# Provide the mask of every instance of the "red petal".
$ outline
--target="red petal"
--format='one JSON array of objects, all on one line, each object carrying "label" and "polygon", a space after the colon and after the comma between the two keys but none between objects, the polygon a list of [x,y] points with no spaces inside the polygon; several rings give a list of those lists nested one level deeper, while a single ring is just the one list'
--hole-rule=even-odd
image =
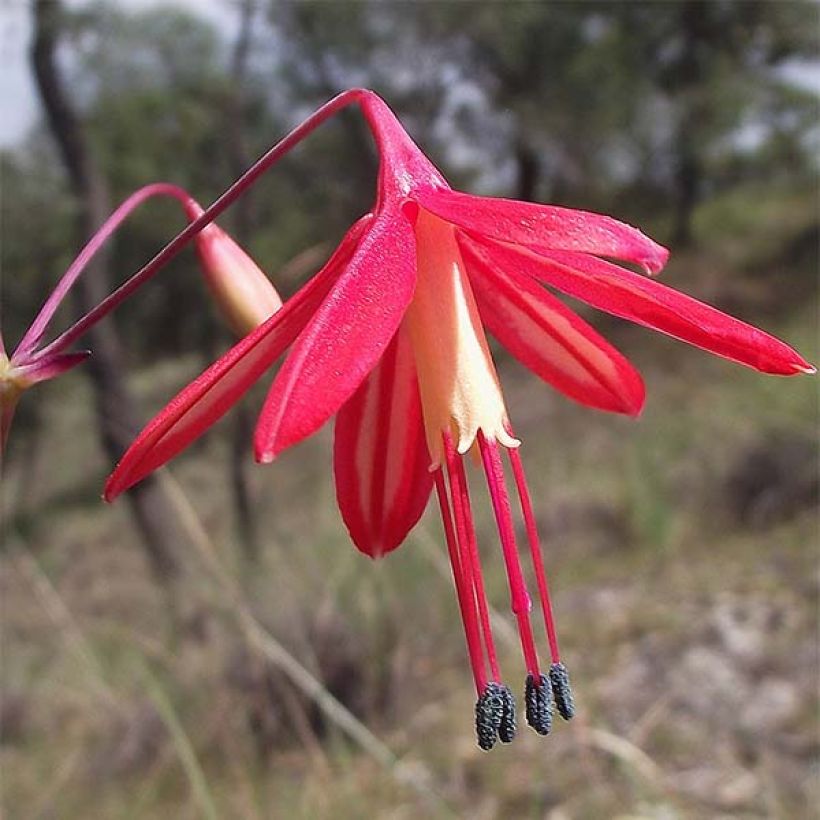
[{"label": "red petal", "polygon": [[496,266],[538,279],[597,308],[669,335],[731,360],[767,373],[793,375],[799,372],[813,372],[814,368],[789,346],[772,336],[695,299],[649,279],[604,261],[583,254],[552,252],[543,256],[493,243],[480,244]]},{"label": "red petal", "polygon": [[414,192],[413,198],[425,208],[440,217],[466,230],[497,240],[521,245],[539,252],[552,249],[587,253],[619,259],[639,265],[649,273],[660,272],[670,253],[637,229],[606,216],[584,211],[505,199],[480,197],[449,190],[430,189]]},{"label": "red petal", "polygon": [[395,332],[413,295],[416,276],[414,234],[409,224],[399,211],[390,211],[377,219],[359,245],[347,268],[297,340],[270,389],[256,429],[255,448],[257,461],[270,462],[279,452],[314,433],[349,399],[381,357]]},{"label": "red petal", "polygon": [[429,470],[430,458],[426,443],[416,371],[411,347],[406,333],[400,329],[379,363],[337,415],[334,438],[334,470],[337,498],[344,521],[356,546],[371,557],[378,557],[398,547],[423,513],[433,485],[433,476]]},{"label": "red petal", "polygon": [[339,273],[349,261],[369,217],[365,217],[352,227],[321,271],[288,301],[281,310],[239,342],[178,394],[143,430],[129,448],[106,483],[104,498],[109,501],[182,451],[228,411],[293,341],[330,290]]},{"label": "red petal", "polygon": [[509,268],[503,270],[489,263],[485,255],[461,243],[464,257],[482,320],[489,330],[521,362],[543,379],[568,396],[584,404],[603,410],[637,415],[643,406],[645,391],[640,375],[627,359],[576,314],[532,279]]}]

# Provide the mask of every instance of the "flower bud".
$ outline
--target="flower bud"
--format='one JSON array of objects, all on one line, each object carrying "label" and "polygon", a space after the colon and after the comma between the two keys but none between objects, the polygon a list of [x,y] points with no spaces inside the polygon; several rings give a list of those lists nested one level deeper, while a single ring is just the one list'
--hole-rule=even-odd
[{"label": "flower bud", "polygon": [[[273,285],[264,273],[230,236],[215,224],[211,223],[195,236],[195,245],[207,286],[223,319],[238,336],[243,337],[265,321],[282,307],[282,301]],[[185,205],[190,220],[196,219],[204,211],[192,201]]]}]

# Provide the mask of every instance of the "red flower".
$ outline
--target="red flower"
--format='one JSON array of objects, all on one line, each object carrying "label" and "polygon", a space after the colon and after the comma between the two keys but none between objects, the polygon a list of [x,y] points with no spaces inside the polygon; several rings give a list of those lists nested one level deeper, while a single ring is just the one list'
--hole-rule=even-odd
[{"label": "red flower", "polygon": [[[615,258],[658,273],[668,252],[633,228],[605,216],[548,206],[455,193],[412,141],[383,101],[370,92],[348,92],[361,105],[382,155],[375,208],[352,227],[323,269],[278,311],[186,387],[139,435],[108,480],[104,496],[110,500],[177,454],[220,418],[287,348],[291,348],[268,393],[255,434],[256,460],[265,462],[310,435],[335,414],[334,469],[339,507],[356,547],[374,558],[396,548],[421,516],[434,485],[438,496],[478,697],[476,720],[481,748],[512,739],[515,729],[513,696],[501,682],[489,620],[462,456],[470,449],[480,455],[496,519],[528,675],[525,698],[528,722],[541,734],[549,731],[553,701],[565,719],[574,713],[568,679],[560,659],[534,518],[514,435],[485,336],[485,327],[531,370],[571,398],[599,409],[636,415],[645,400],[642,378],[628,361],[539,282],[606,310],[760,370],[787,375],[813,370],[795,351],[771,336],[695,300],[603,259]],[[527,533],[552,663],[548,681],[539,662],[530,617],[531,605],[520,563],[501,455],[509,459]]]}]

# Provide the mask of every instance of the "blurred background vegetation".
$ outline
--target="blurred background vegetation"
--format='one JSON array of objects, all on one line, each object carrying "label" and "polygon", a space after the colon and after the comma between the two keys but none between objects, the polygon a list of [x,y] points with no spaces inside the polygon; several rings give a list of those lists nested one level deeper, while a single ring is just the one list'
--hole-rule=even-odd
[{"label": "blurred background vegetation", "polygon": [[[432,510],[396,555],[374,564],[351,547],[334,505],[328,429],[266,469],[251,466],[250,431],[263,388],[158,478],[153,496],[105,507],[98,496],[115,453],[143,421],[230,343],[207,304],[192,253],[186,253],[117,313],[105,336],[92,342],[99,364],[31,392],[19,408],[3,475],[1,785],[4,816],[11,818],[363,818],[813,817],[819,802],[817,706],[817,401],[814,381],[764,377],[606,317],[589,316],[644,372],[650,397],[641,421],[613,418],[569,404],[497,350],[511,415],[522,438],[581,715],[545,740],[524,729],[515,744],[484,755],[473,745],[471,688],[440,530]],[[346,87],[365,84],[382,94],[453,184],[467,190],[604,211],[637,225],[674,250],[665,281],[780,335],[817,362],[818,4],[811,2],[280,2],[276,0],[208,0],[203,17],[168,3],[133,11],[116,2],[58,4],[41,0],[30,9],[80,133],[99,197],[91,209],[46,119],[2,156],[3,329],[12,347],[96,219],[138,186],[165,178],[208,204],[258,155],[309,111]],[[242,240],[285,295],[294,292],[372,199],[376,158],[362,120],[353,112],[327,125],[264,178],[221,222]],[[138,211],[92,274],[95,287],[109,288],[137,269],[184,224],[174,204],[158,202]],[[503,574],[487,513],[479,511],[490,593],[499,612],[506,607]],[[513,640],[501,650],[511,686],[524,677]],[[117,378],[118,407],[99,400],[107,361]]]}]

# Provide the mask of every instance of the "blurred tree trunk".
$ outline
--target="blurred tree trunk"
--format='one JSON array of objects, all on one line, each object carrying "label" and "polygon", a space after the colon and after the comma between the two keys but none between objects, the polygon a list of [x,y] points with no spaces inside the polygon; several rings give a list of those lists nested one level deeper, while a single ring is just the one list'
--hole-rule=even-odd
[{"label": "blurred tree trunk", "polygon": [[516,190],[516,199],[524,201],[536,201],[540,170],[540,165],[538,155],[522,134],[516,141],[514,149],[517,173]]},{"label": "blurred tree trunk", "polygon": [[[254,427],[252,413],[248,406],[243,403],[235,408],[230,457],[230,475],[238,535],[245,556],[252,564],[258,560],[260,549],[259,534],[255,503],[255,487],[249,468],[249,447]],[[232,179],[239,177],[251,163],[246,145],[245,120],[247,113],[245,89],[248,59],[252,43],[252,28],[257,9],[257,0],[242,0],[240,7],[240,25],[231,57],[230,72],[231,84],[226,106],[227,111],[229,168]],[[246,246],[253,229],[253,190],[248,190],[236,203],[233,210],[233,234],[239,245]]]},{"label": "blurred tree trunk", "polygon": [[[93,161],[85,133],[71,106],[57,65],[56,52],[61,31],[63,10],[58,0],[36,0],[34,7],[35,38],[32,45],[31,58],[37,85],[50,127],[60,152],[77,203],[78,215],[77,233],[82,239],[91,236],[109,214],[109,198],[106,183]],[[87,366],[92,383],[101,443],[110,461],[115,463],[138,428],[133,411],[134,405],[123,376],[121,345],[115,329],[109,320],[88,331],[93,353]],[[127,501],[154,575],[167,587],[178,572],[178,565],[171,546],[174,541],[171,515],[157,482],[150,477],[128,493]],[[107,253],[103,248],[76,284],[79,306],[85,313],[109,293],[106,268]]]},{"label": "blurred tree trunk", "polygon": [[700,103],[700,98],[706,78],[703,63],[704,56],[712,46],[712,35],[707,14],[701,4],[690,0],[681,4],[679,17],[680,25],[681,47],[675,81],[679,98],[678,125],[675,139],[676,165],[674,175],[674,216],[672,242],[678,248],[692,243],[692,218],[699,199],[703,173],[699,132],[706,124],[703,120],[708,114]]},{"label": "blurred tree trunk", "polygon": [[672,244],[676,247],[685,247],[692,243],[692,220],[699,197],[701,171],[698,148],[692,126],[688,121],[691,112],[685,111],[676,137],[676,152],[677,156],[674,180],[675,187]]},{"label": "blurred tree trunk", "polygon": [[[345,90],[348,84],[330,64],[322,35],[322,15],[321,4],[295,4],[286,0],[271,0],[269,7],[269,17],[287,38],[291,49],[298,44],[300,52],[300,60],[311,67],[312,81],[308,86],[301,89],[303,96],[318,97],[320,102],[325,102]],[[352,212],[363,213],[371,208],[373,180],[377,177],[379,163],[369,128],[357,107],[343,109],[333,118],[343,130],[351,150],[346,168],[347,176],[346,192],[349,199],[346,207]],[[344,33],[346,37],[356,36],[355,28],[349,28]]]}]

